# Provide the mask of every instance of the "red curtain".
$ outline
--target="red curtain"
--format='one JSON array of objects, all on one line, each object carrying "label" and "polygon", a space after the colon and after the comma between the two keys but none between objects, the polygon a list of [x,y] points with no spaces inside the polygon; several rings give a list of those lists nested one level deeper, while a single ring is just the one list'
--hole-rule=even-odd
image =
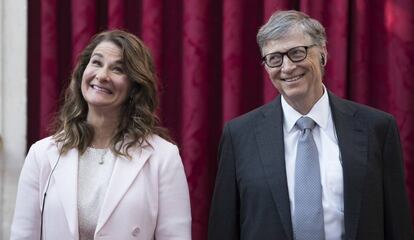
[{"label": "red curtain", "polygon": [[414,90],[414,1],[410,0],[295,0],[258,0],[252,1],[226,0],[222,1],[202,0],[73,0],[69,1],[47,0],[29,0],[28,94],[28,140],[29,144],[47,135],[47,126],[58,106],[60,93],[66,85],[77,54],[82,50],[92,35],[101,30],[116,28],[126,29],[141,37],[151,49],[155,59],[161,85],[161,107],[160,112],[164,125],[170,129],[181,150],[190,188],[193,218],[193,239],[206,239],[209,205],[215,177],[217,148],[223,124],[230,119],[273,99],[276,93],[261,66],[259,51],[255,39],[258,28],[277,9],[294,9],[301,10],[321,21],[328,31],[328,61],[326,75],[324,80],[327,87],[340,96],[390,112],[396,117],[400,128],[405,157],[406,181],[411,204],[414,210],[414,136]]}]

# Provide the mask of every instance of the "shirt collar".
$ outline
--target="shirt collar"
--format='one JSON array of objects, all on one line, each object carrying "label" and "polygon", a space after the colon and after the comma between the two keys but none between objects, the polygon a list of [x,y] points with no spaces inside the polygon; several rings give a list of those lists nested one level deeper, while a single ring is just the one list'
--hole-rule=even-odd
[{"label": "shirt collar", "polygon": [[283,124],[286,131],[288,132],[292,131],[293,127],[294,127],[296,122],[299,118],[303,116],[307,116],[313,119],[319,127],[323,129],[327,128],[329,117],[330,110],[329,99],[327,91],[325,86],[323,85],[324,92],[322,96],[313,106],[310,111],[307,115],[303,115],[297,111],[287,103],[282,94],[281,97],[282,109],[283,110],[284,120]]}]

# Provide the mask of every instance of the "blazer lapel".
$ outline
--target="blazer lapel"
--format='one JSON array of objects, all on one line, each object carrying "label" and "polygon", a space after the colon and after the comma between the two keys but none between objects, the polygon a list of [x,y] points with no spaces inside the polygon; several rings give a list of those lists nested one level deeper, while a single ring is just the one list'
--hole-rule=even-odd
[{"label": "blazer lapel", "polygon": [[336,131],[338,138],[338,142],[341,155],[343,171],[344,193],[344,209],[345,231],[346,239],[355,239],[360,213],[363,188],[364,188],[364,178],[366,174],[368,149],[367,148],[368,134],[364,123],[356,117],[356,110],[348,105],[344,100],[338,98],[331,93],[329,93],[331,108]]},{"label": "blazer lapel", "polygon": [[132,155],[132,159],[121,156],[116,161],[113,172],[106,194],[102,205],[100,214],[95,232],[98,232],[103,226],[109,218],[112,213],[125,194],[128,190],[142,168],[150,156],[152,152],[149,147],[144,147],[139,151],[135,151]]},{"label": "blazer lapel", "polygon": [[273,199],[275,203],[288,239],[292,239],[292,229],[291,216],[286,174],[284,150],[283,115],[279,96],[271,103],[263,109],[263,118],[257,122],[256,131],[256,136],[259,148],[260,157],[270,189]]},{"label": "blazer lapel", "polygon": [[[51,184],[54,181],[56,189],[63,207],[66,218],[69,225],[70,232],[73,234],[74,239],[77,239],[78,235],[78,225],[77,202],[77,191],[78,157],[78,151],[75,149],[71,149],[66,153],[59,156],[59,152],[57,148],[58,147],[54,147],[48,151],[48,156],[51,168],[56,167],[51,177]],[[47,196],[45,200],[47,202]]]}]

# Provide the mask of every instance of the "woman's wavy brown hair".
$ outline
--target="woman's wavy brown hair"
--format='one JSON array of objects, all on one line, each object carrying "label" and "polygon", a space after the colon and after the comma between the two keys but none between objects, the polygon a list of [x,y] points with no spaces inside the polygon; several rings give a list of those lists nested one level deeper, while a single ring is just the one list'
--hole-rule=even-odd
[{"label": "woman's wavy brown hair", "polygon": [[94,36],[90,42],[79,56],[78,61],[72,74],[69,85],[65,92],[63,105],[58,113],[53,126],[53,137],[60,147],[60,152],[64,153],[73,148],[77,148],[82,154],[91,143],[93,138],[94,133],[93,129],[86,121],[88,110],[88,106],[81,92],[81,84],[84,71],[90,60],[92,54],[97,45],[105,41],[111,42],[118,46],[121,50],[125,74],[132,83],[128,98],[123,105],[119,119],[119,125],[111,141],[110,146],[111,150],[116,154],[130,157],[128,150],[134,146],[143,146],[144,143],[149,144],[148,139],[151,135],[155,134],[167,140],[171,141],[167,131],[159,125],[159,120],[156,115],[156,111],[158,104],[158,96],[155,70],[153,60],[148,49],[141,40],[132,34],[121,30],[113,30],[100,33]]}]

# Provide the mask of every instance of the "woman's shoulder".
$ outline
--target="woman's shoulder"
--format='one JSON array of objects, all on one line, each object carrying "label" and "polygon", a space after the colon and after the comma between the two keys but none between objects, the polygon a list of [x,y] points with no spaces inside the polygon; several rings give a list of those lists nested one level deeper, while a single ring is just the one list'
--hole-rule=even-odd
[{"label": "woman's shoulder", "polygon": [[49,160],[47,159],[53,158],[57,155],[59,154],[58,151],[56,141],[51,136],[39,140],[32,144],[26,157],[26,162],[30,162],[32,163],[36,162],[41,165],[47,166],[49,162]]},{"label": "woman's shoulder", "polygon": [[163,170],[168,171],[172,169],[182,169],[183,165],[179,150],[177,146],[173,143],[157,135],[153,135],[147,139],[148,144],[144,151],[147,151],[150,161],[150,165]]},{"label": "woman's shoulder", "polygon": [[176,145],[173,143],[159,136],[160,135],[153,134],[147,138],[147,141],[149,145],[148,147],[152,148],[154,151],[161,150],[174,150],[178,149]]},{"label": "woman's shoulder", "polygon": [[32,144],[31,148],[36,149],[46,149],[52,146],[56,146],[56,142],[53,137],[54,136],[50,136],[39,140]]}]

